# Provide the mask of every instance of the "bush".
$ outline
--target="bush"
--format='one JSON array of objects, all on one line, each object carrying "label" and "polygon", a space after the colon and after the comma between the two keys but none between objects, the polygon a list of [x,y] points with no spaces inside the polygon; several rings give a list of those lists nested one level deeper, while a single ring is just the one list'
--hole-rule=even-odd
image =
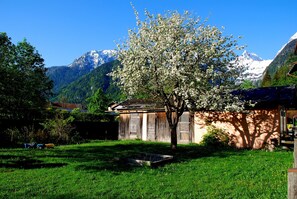
[{"label": "bush", "polygon": [[69,117],[65,117],[64,114],[58,113],[57,113],[54,119],[49,119],[42,123],[40,124],[44,127],[44,131],[48,133],[51,140],[51,142],[53,142],[57,144],[67,144],[71,142],[71,138],[73,131],[75,128],[72,124],[73,120],[74,122],[74,117],[70,116]]},{"label": "bush", "polygon": [[221,147],[228,146],[230,139],[228,133],[226,133],[223,129],[215,127],[215,126],[212,125],[207,127],[207,133],[203,136],[202,145],[207,146],[217,147]]}]

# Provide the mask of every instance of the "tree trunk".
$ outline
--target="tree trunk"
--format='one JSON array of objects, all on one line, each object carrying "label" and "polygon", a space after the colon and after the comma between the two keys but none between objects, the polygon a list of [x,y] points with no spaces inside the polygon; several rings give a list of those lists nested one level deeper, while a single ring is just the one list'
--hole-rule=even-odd
[{"label": "tree trunk", "polygon": [[177,148],[177,127],[179,120],[180,115],[178,114],[176,113],[178,112],[167,111],[166,114],[168,123],[169,123],[171,139],[171,148],[172,150],[176,150]]},{"label": "tree trunk", "polygon": [[177,148],[177,124],[172,124],[174,125],[170,126],[171,134],[171,148],[172,150],[176,150]]},{"label": "tree trunk", "polygon": [[166,117],[169,124],[171,136],[171,148],[173,151],[177,149],[177,128],[179,120],[184,111],[185,102],[182,99],[175,96],[173,96],[172,101],[173,102],[168,101],[165,103],[165,107]]}]

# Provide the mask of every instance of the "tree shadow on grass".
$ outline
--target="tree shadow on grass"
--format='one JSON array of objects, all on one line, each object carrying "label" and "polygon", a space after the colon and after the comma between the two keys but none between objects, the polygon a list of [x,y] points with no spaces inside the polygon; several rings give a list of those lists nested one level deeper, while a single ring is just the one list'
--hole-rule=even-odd
[{"label": "tree shadow on grass", "polygon": [[[185,162],[200,158],[209,157],[217,157],[224,158],[229,156],[240,155],[242,150],[239,150],[224,148],[206,147],[194,144],[184,145],[179,145],[177,150],[173,152],[170,148],[170,144],[166,143],[147,142],[139,141],[109,141],[105,142],[85,144],[75,146],[75,145],[53,149],[49,151],[33,149],[28,151],[23,151],[17,150],[15,155],[0,155],[0,168],[30,169],[45,168],[51,168],[62,167],[71,164],[75,165],[75,169],[92,172],[104,171],[106,170],[114,173],[126,171],[128,172],[139,168],[128,163],[127,159],[135,156],[141,153],[146,153],[166,155],[172,155],[174,160],[158,165],[163,166],[169,164],[176,164],[181,162]],[[15,154],[13,152],[9,154]]]},{"label": "tree shadow on grass", "polygon": [[[190,144],[192,145],[179,145],[178,149],[174,152],[170,149],[169,144],[164,143],[160,143],[144,142],[140,141],[138,142],[122,142],[124,143],[117,142],[113,145],[108,145],[100,144],[92,146],[81,146],[76,148],[63,151],[63,156],[68,156],[70,161],[81,162],[76,168],[78,170],[94,171],[93,172],[105,170],[116,172],[131,171],[138,168],[126,162],[127,158],[132,157],[140,153],[149,153],[167,155],[173,155],[173,160],[168,164],[174,164],[182,162],[186,162],[195,159],[206,157],[214,157],[214,156],[222,158],[227,157],[231,155],[240,155],[240,150],[237,150],[229,148],[222,148],[206,147],[198,145]],[[160,166],[164,166],[166,164],[160,164]]]},{"label": "tree shadow on grass", "polygon": [[0,168],[6,168],[25,169],[29,169],[48,168],[53,168],[65,166],[68,164],[64,163],[47,163],[38,159],[25,156],[21,156],[5,155],[0,155],[0,160],[2,160],[2,162],[0,164]]}]

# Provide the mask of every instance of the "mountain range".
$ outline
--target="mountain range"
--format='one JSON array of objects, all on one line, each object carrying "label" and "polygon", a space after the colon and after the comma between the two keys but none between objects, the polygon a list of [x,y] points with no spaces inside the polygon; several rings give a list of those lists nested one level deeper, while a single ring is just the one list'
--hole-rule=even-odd
[{"label": "mountain range", "polygon": [[[92,50],[75,59],[72,63],[66,66],[55,66],[48,68],[47,74],[54,83],[54,92],[55,94],[52,100],[55,101],[62,99],[74,103],[84,103],[87,97],[90,97],[99,87],[109,96],[111,100],[118,100],[121,96],[118,88],[111,83],[111,78],[107,74],[111,72],[113,68],[121,64],[116,59],[116,51],[112,50]],[[265,81],[267,75],[268,73],[270,78],[274,76],[278,70],[286,61],[293,50],[297,40],[297,33],[290,38],[290,41],[281,48],[273,60],[264,60],[259,56],[257,54],[245,51],[238,58],[241,64],[245,65],[247,69],[245,72],[245,78],[255,83],[261,81]]]},{"label": "mountain range", "polygon": [[72,63],[67,66],[53,66],[48,68],[47,73],[47,74],[52,81],[53,79],[54,85],[53,92],[56,94],[60,92],[60,90],[74,81],[85,75],[89,73],[96,68],[102,65],[103,64],[113,61],[116,59],[116,51],[112,50],[104,50],[96,51],[98,50],[93,50],[91,51],[86,53],[81,56],[73,61]]}]

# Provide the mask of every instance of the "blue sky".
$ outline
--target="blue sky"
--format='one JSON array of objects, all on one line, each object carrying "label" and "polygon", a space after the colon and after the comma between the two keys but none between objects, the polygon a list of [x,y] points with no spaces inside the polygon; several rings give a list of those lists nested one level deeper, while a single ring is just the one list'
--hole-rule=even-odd
[{"label": "blue sky", "polygon": [[136,26],[134,14],[130,4],[131,1],[142,16],[145,9],[152,13],[163,13],[168,10],[176,10],[180,12],[188,10],[196,16],[199,16],[204,19],[208,18],[208,24],[219,27],[224,26],[226,35],[243,36],[239,43],[247,46],[246,50],[256,53],[264,59],[273,59],[279,49],[288,41],[291,36],[297,32],[297,1],[295,0],[0,0],[0,32],[6,32],[15,44],[25,38],[35,47],[45,60],[46,67],[52,66],[69,65],[74,59],[91,50],[115,49],[117,43],[127,37],[128,29],[132,29]]}]

